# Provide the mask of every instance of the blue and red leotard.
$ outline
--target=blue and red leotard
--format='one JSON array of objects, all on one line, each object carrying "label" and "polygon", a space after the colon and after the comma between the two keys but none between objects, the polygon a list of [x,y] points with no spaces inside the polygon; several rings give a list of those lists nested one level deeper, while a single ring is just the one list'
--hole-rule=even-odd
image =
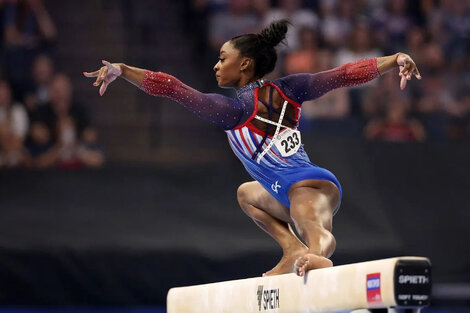
[{"label": "blue and red leotard", "polygon": [[[274,139],[253,125],[251,121],[257,117],[258,101],[258,92],[261,87],[268,85],[272,86],[271,91],[275,89],[283,99],[286,105],[293,105],[295,112],[295,120],[288,120],[297,128],[301,112],[301,104],[305,101],[315,99],[336,88],[363,84],[379,76],[376,58],[344,64],[330,70],[313,74],[307,73],[290,75],[276,80],[270,81],[261,80],[248,84],[237,90],[237,98],[232,98],[217,94],[208,94],[202,93],[186,85],[171,75],[159,72],[146,71],[145,76],[140,88],[150,95],[169,98],[181,104],[202,118],[215,123],[225,130],[230,146],[235,154],[244,165],[248,173],[279,201],[289,208],[288,189],[296,182],[308,179],[316,179],[332,181],[343,194],[338,180],[331,172],[312,163],[301,145],[295,154],[283,157],[277,146],[271,143]],[[270,104],[266,103],[268,110],[273,110],[278,113]]]}]

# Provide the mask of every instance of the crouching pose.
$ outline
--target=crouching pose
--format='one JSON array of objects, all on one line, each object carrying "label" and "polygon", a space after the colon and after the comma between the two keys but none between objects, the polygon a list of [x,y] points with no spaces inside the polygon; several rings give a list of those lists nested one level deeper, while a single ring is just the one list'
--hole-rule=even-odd
[{"label": "crouching pose", "polygon": [[[238,188],[237,197],[242,210],[261,228],[275,239],[283,249],[283,255],[279,263],[263,275],[273,275],[294,272],[302,277],[308,270],[332,266],[329,258],[335,250],[336,241],[332,234],[332,218],[339,208],[342,196],[342,189],[338,180],[331,172],[312,163],[304,150],[298,126],[302,102],[315,99],[336,88],[363,84],[399,66],[400,88],[404,88],[413,75],[422,79],[413,60],[404,53],[349,63],[323,72],[295,74],[270,81],[262,78],[274,69],[277,58],[275,47],[284,40],[289,23],[283,20],[275,22],[257,34],[247,34],[235,37],[224,43],[220,50],[220,57],[213,69],[219,86],[225,88],[236,88],[236,98],[230,98],[222,95],[202,93],[186,85],[171,75],[137,68],[120,63],[103,62],[104,66],[93,72],[83,74],[87,77],[97,77],[94,86],[100,86],[100,95],[104,94],[109,84],[119,76],[153,96],[170,98],[184,106],[202,118],[218,124],[227,134],[229,145],[254,180],[243,184]],[[295,227],[305,244],[290,230],[289,223]]]}]

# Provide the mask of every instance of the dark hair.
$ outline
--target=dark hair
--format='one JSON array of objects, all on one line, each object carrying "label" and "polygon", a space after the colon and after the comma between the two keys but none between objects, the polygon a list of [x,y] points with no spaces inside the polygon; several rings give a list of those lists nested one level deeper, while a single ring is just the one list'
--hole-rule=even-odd
[{"label": "dark hair", "polygon": [[235,37],[231,39],[231,42],[236,49],[240,51],[240,55],[244,57],[249,57],[253,59],[255,64],[254,75],[257,77],[262,77],[266,74],[274,70],[277,59],[277,55],[275,47],[284,40],[290,23],[288,20],[283,19],[272,23],[258,34],[247,34]]}]

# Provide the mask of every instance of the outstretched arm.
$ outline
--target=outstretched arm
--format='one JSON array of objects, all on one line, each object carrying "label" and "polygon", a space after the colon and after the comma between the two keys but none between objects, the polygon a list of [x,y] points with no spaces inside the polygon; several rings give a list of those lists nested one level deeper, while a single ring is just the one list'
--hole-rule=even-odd
[{"label": "outstretched arm", "polygon": [[238,100],[227,97],[217,94],[208,94],[202,93],[186,85],[176,78],[166,73],[156,72],[129,66],[121,63],[115,63],[111,64],[107,61],[103,61],[104,66],[99,70],[91,73],[83,72],[86,77],[98,77],[93,86],[98,86],[101,82],[100,95],[103,95],[108,85],[118,77],[121,77],[138,87],[150,95],[169,98],[181,104],[201,118],[215,123],[224,129],[230,129],[234,127],[239,123],[243,113],[241,105]]},{"label": "outstretched arm", "polygon": [[300,103],[309,100],[313,100],[334,89],[342,87],[354,86],[365,83],[398,66],[400,67],[401,86],[402,90],[406,85],[406,81],[410,79],[413,74],[419,79],[421,78],[415,64],[409,56],[401,53],[395,55],[364,60],[348,63],[329,70],[313,74],[307,73],[295,74],[280,78],[277,82],[291,92],[293,97]]}]

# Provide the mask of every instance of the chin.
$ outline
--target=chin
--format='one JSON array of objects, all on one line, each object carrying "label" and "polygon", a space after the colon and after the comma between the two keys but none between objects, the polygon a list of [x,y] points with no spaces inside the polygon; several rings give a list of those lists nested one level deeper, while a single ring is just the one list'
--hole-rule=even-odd
[{"label": "chin", "polygon": [[220,82],[218,82],[218,86],[221,88],[230,88],[230,87]]},{"label": "chin", "polygon": [[234,85],[233,84],[229,84],[218,81],[218,86],[221,88],[227,89],[234,88]]}]

